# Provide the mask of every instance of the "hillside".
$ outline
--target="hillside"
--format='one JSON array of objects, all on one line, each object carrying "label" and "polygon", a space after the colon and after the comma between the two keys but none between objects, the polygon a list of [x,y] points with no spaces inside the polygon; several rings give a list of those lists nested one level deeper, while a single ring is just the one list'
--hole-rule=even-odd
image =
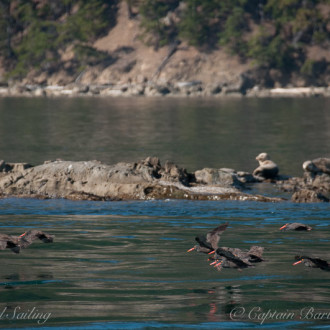
[{"label": "hillside", "polygon": [[[10,74],[9,68],[13,68],[12,62],[8,61],[4,56],[0,57],[0,80],[4,83],[8,81],[15,81],[24,84],[53,85],[67,85],[73,83],[103,85],[151,82],[162,84],[192,81],[199,81],[209,88],[214,90],[220,86],[240,86],[246,84],[245,88],[251,88],[255,86],[267,87],[310,86],[330,86],[329,70],[330,52],[321,45],[311,44],[306,47],[307,60],[319,69],[307,75],[296,70],[291,72],[275,67],[261,65],[251,58],[234,55],[228,51],[228,47],[223,47],[218,44],[214,47],[208,47],[192,46],[190,41],[181,38],[178,44],[168,43],[162,46],[147,45],[142,37],[146,31],[141,27],[142,19],[138,8],[133,6],[134,15],[128,10],[130,1],[119,1],[114,4],[112,8],[116,8],[116,18],[113,25],[102,31],[109,31],[97,38],[92,38],[83,46],[96,53],[91,56],[97,59],[77,61],[76,43],[72,41],[58,51],[59,56],[50,70],[46,65],[39,67],[30,67],[26,73],[17,75]],[[329,13],[329,6],[325,6],[323,12],[326,17]],[[63,15],[58,20],[64,20]]]}]

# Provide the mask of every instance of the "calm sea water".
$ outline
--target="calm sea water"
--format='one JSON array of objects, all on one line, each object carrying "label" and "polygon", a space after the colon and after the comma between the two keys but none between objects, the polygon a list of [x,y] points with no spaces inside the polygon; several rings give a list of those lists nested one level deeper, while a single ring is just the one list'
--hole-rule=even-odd
[{"label": "calm sea water", "polygon": [[0,98],[0,159],[10,162],[27,162],[37,165],[49,159],[61,158],[67,160],[91,160],[96,159],[111,164],[123,161],[135,162],[148,156],[158,156],[163,163],[169,160],[192,171],[206,167],[227,167],[252,172],[257,166],[256,156],[261,152],[268,152],[280,168],[280,173],[292,175],[302,175],[302,163],[306,160],[324,156],[330,157],[330,98],[290,99],[235,99],[171,98],[17,98]]},{"label": "calm sea water", "polygon": [[[35,243],[18,255],[8,251],[0,251],[0,328],[51,329],[149,329],[157,328],[186,329],[244,329],[248,328],[311,329],[327,328],[330,324],[330,272],[308,268],[302,265],[292,266],[296,254],[316,255],[329,260],[330,220],[330,204],[306,204],[215,201],[178,201],[76,202],[64,200],[38,200],[9,198],[0,200],[0,233],[19,234],[30,228],[38,228],[57,236],[53,244]],[[329,127],[330,120],[328,99],[224,100],[184,99],[11,99],[0,99],[0,158],[9,161],[26,161],[37,165],[47,159],[62,158],[76,160],[97,159],[111,164],[120,161],[135,161],[150,155],[159,156],[161,160],[169,159],[191,170],[206,167],[231,167],[250,171],[256,166],[255,155],[262,151],[269,152],[285,174],[300,174],[301,163],[307,159],[328,155]],[[226,221],[230,223],[220,242],[220,246],[247,248],[252,245],[265,246],[265,262],[245,270],[223,269],[220,273],[210,266],[206,255],[186,252],[195,243],[194,236],[203,233]],[[279,232],[279,227],[293,220],[309,224],[315,228],[309,233]]]},{"label": "calm sea water", "polygon": [[[320,320],[314,318],[317,313],[330,312],[330,273],[317,269],[311,269],[302,265],[292,266],[295,254],[312,254],[329,259],[330,219],[330,204],[318,204],[304,205],[287,203],[221,202],[181,201],[112,202],[76,202],[61,200],[50,200],[42,201],[18,199],[0,200],[0,220],[1,232],[16,234],[21,233],[30,228],[39,228],[56,235],[56,241],[52,244],[35,243],[18,255],[8,251],[0,251],[0,310],[2,327],[68,327],[78,325],[84,328],[149,328],[166,326],[180,328],[229,328],[233,329],[266,326],[285,328],[319,327],[330,323],[327,315]],[[225,269],[219,272],[210,266],[205,254],[185,253],[194,243],[195,234],[203,233],[228,220],[230,225],[222,237],[220,245],[244,248],[257,244],[265,247],[265,262],[245,270]],[[290,221],[298,221],[310,224],[315,229],[309,233],[295,232],[279,232],[279,226]]]}]

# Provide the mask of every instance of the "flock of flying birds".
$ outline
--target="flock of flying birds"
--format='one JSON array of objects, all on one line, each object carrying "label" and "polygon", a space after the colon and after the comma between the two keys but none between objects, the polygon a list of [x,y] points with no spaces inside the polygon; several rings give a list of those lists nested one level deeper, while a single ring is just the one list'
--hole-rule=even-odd
[{"label": "flock of flying birds", "polygon": [[[205,235],[200,235],[195,238],[198,244],[186,252],[196,251],[210,255],[209,260],[213,262],[209,263],[220,271],[223,268],[236,268],[239,270],[249,267],[253,267],[255,263],[259,263],[265,260],[262,258],[264,247],[258,246],[253,246],[248,250],[245,251],[238,248],[223,247],[219,247],[218,243],[220,239],[220,235],[225,231],[228,225],[228,222],[213,229]],[[5,234],[0,234],[0,250],[10,249],[15,253],[19,253],[23,249],[28,247],[34,240],[38,239],[46,243],[50,243],[54,241],[54,236],[38,230],[29,230],[18,236],[13,236]],[[318,257],[300,256],[295,256],[296,262],[292,265],[296,265],[302,263],[309,267],[319,268],[323,270],[330,271],[330,263]],[[287,230],[308,231],[312,230],[312,227],[299,223],[287,223],[279,229],[282,230]]]},{"label": "flock of flying birds", "polygon": [[[238,248],[222,247],[218,247],[218,243],[220,239],[220,235],[225,231],[228,225],[228,222],[215,228],[206,234],[194,237],[198,244],[186,252],[196,251],[210,255],[208,260],[211,261],[210,265],[212,265],[219,271],[223,268],[236,268],[239,270],[249,267],[253,267],[255,263],[259,263],[265,260],[262,258],[264,247],[258,246],[251,246],[249,250],[242,250]],[[296,265],[303,262],[305,266],[316,268],[319,268],[323,270],[330,271],[330,263],[318,257],[300,256],[295,256],[295,260],[298,260],[292,265]],[[279,229],[282,230],[287,230],[308,231],[312,230],[312,227],[301,223],[287,223]]]}]

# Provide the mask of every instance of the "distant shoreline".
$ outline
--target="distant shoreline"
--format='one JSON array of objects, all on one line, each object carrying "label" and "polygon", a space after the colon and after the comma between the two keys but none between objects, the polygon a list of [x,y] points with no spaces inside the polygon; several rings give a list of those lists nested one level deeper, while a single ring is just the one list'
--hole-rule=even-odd
[{"label": "distant shoreline", "polygon": [[173,84],[157,84],[149,83],[113,85],[115,84],[99,85],[91,85],[74,84],[59,86],[61,85],[54,85],[46,86],[30,84],[22,85],[17,84],[12,86],[0,86],[0,97],[69,97],[92,96],[129,97],[137,96],[146,97],[242,97],[250,97],[265,98],[270,97],[274,98],[281,97],[286,97],[290,98],[297,97],[330,97],[330,87],[303,87],[277,88],[267,89],[256,86],[251,89],[245,90],[224,86],[205,85],[199,81],[188,81],[186,82],[180,82]]}]

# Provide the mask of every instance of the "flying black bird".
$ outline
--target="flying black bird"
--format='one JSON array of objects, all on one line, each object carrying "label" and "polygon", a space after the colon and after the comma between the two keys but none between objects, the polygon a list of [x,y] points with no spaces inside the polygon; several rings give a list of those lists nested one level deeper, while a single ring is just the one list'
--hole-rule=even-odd
[{"label": "flying black bird", "polygon": [[37,230],[29,230],[19,236],[13,236],[5,234],[0,234],[0,250],[3,250],[7,248],[11,249],[13,252],[18,253],[20,252],[21,248],[27,248],[34,240],[39,239],[43,241],[44,243],[48,243],[53,242],[55,236],[54,235],[50,235],[41,231]]},{"label": "flying black bird", "polygon": [[249,251],[244,251],[238,248],[221,247],[217,249],[213,258],[214,262],[210,264],[215,266],[219,271],[223,268],[236,268],[240,269],[249,267],[253,266],[253,263],[264,261],[262,257],[263,252],[265,248],[258,246],[252,246]]},{"label": "flying black bird", "polygon": [[228,222],[224,224],[222,224],[206,234],[207,235],[200,235],[194,238],[199,243],[192,248],[187,251],[188,252],[195,250],[199,252],[208,253],[213,253],[218,247],[218,243],[220,239],[220,235],[224,232],[228,225]]},{"label": "flying black bird", "polygon": [[279,229],[282,230],[289,230],[304,231],[308,231],[312,230],[312,227],[309,226],[301,223],[288,223],[286,224]]},{"label": "flying black bird", "polygon": [[308,267],[319,268],[323,270],[330,271],[330,263],[325,260],[322,259],[317,257],[299,256],[295,256],[295,260],[299,260],[292,265],[296,265],[300,263],[304,263],[304,265]]}]

